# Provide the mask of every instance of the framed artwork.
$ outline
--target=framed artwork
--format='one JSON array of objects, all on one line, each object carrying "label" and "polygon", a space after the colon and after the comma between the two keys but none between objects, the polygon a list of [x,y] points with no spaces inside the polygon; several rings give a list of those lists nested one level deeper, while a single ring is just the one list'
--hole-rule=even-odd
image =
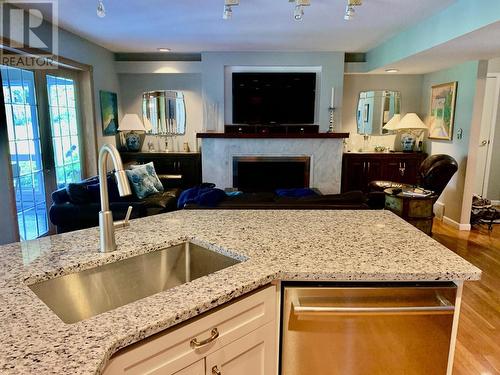
[{"label": "framed artwork", "polygon": [[429,120],[429,139],[452,140],[454,122],[457,86],[457,81],[448,83],[432,86],[431,91],[431,96]]},{"label": "framed artwork", "polygon": [[112,136],[118,133],[118,115],[117,94],[112,92],[100,91],[100,102],[101,110],[102,128],[103,136]]}]

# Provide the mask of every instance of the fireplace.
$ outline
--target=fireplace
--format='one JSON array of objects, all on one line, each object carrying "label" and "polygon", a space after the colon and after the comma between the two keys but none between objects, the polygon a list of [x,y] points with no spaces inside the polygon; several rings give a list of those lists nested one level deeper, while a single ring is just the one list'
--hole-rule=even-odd
[{"label": "fireplace", "polygon": [[282,188],[302,188],[310,186],[310,157],[306,156],[280,156],[276,157],[264,156],[233,156],[233,187],[245,192],[261,192],[272,191]]}]

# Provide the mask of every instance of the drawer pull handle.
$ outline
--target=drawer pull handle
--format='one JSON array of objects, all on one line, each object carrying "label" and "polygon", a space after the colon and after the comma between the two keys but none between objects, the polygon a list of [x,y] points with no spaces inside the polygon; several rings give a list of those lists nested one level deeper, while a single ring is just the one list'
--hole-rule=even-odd
[{"label": "drawer pull handle", "polygon": [[219,332],[217,328],[213,328],[211,332],[211,336],[205,340],[199,341],[195,338],[190,341],[190,344],[191,348],[199,348],[210,343],[215,340],[219,337]]},{"label": "drawer pull handle", "polygon": [[219,370],[217,366],[213,366],[212,369],[212,374],[215,375],[220,375],[222,374],[220,370]]}]

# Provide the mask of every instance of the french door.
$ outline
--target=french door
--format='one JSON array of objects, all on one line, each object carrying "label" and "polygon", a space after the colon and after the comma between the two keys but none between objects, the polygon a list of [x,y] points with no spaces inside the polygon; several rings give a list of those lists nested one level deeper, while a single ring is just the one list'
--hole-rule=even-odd
[{"label": "french door", "polygon": [[78,113],[78,89],[76,77],[71,73],[59,69],[51,72],[25,70],[13,67],[1,66],[1,72],[5,106],[12,173],[12,183],[15,193],[18,226],[21,240],[34,239],[52,232],[48,217],[48,209],[51,201],[50,196],[52,191],[69,183],[79,181],[82,176],[80,131]]}]

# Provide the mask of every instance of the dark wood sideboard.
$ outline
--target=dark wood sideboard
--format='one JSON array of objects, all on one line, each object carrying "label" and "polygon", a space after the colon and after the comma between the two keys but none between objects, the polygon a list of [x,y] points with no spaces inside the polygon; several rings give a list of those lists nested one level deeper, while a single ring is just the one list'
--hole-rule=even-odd
[{"label": "dark wood sideboard", "polygon": [[166,188],[172,188],[176,187],[184,189],[192,187],[201,184],[202,180],[201,158],[201,154],[196,152],[167,152],[120,152],[122,159],[125,164],[135,163],[142,164],[153,162],[155,167],[156,172],[164,184],[167,183]]},{"label": "dark wood sideboard", "polygon": [[342,174],[342,192],[357,190],[367,191],[369,182],[376,180],[384,180],[412,184],[419,184],[418,170],[421,163],[428,155],[424,153],[406,153],[402,152],[380,153],[372,152],[374,153],[344,153],[343,157]]}]

